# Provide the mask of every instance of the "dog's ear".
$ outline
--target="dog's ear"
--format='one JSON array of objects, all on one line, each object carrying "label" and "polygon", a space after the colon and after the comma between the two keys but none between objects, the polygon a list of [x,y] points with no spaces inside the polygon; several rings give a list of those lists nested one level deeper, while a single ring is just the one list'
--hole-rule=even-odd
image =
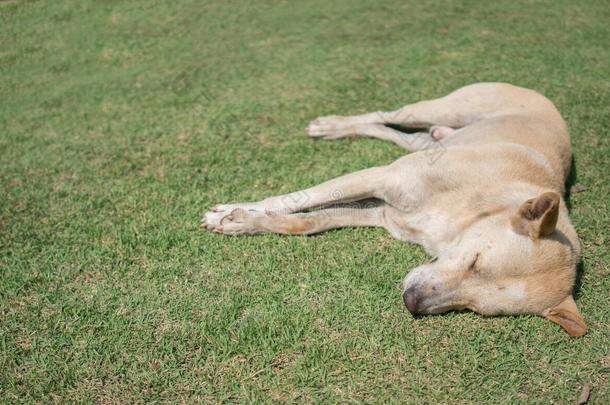
[{"label": "dog's ear", "polygon": [[572,295],[570,295],[556,306],[545,311],[543,314],[546,318],[560,325],[570,336],[581,336],[585,334],[587,330],[587,326],[584,320],[578,310]]},{"label": "dog's ear", "polygon": [[511,224],[516,231],[529,236],[534,239],[550,235],[555,229],[559,212],[560,198],[559,194],[555,192],[550,191],[542,194],[535,198],[529,199],[523,203],[516,214],[511,217]]}]

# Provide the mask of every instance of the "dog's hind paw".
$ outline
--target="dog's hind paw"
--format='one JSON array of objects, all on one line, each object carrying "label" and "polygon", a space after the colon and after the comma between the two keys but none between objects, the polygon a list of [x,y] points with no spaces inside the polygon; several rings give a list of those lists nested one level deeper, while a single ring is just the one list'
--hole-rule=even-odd
[{"label": "dog's hind paw", "polygon": [[354,131],[348,117],[334,116],[328,116],[326,117],[320,117],[310,122],[305,131],[310,137],[324,139],[336,139],[352,135]]}]

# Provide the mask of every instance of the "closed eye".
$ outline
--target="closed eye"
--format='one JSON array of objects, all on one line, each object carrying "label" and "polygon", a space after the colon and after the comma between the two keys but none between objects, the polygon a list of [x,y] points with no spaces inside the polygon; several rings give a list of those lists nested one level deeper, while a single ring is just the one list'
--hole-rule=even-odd
[{"label": "closed eye", "polygon": [[469,271],[473,271],[474,272],[478,271],[478,269],[476,265],[480,255],[480,253],[477,253],[474,258],[473,260],[469,266]]}]

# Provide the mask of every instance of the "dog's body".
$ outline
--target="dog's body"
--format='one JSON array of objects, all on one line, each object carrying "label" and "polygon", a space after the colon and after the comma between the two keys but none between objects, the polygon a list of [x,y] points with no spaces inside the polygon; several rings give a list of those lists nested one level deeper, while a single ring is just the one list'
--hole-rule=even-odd
[{"label": "dog's body", "polygon": [[[204,217],[202,225],[212,231],[228,234],[249,234],[263,232],[291,234],[309,234],[343,226],[383,226],[397,239],[419,243],[437,260],[410,271],[405,279],[403,300],[412,313],[432,313],[468,308],[485,315],[527,313],[543,315],[562,326],[572,335],[585,334],[586,326],[576,307],[571,293],[575,278],[579,252],[578,241],[561,196],[571,163],[571,149],[566,125],[551,101],[536,92],[506,84],[481,83],[464,87],[442,98],[408,105],[394,112],[380,112],[351,117],[323,117],[312,121],[306,131],[312,137],[330,139],[359,135],[389,140],[413,152],[387,166],[368,169],[346,175],[305,190],[252,203],[214,206]],[[429,132],[403,133],[385,125],[409,128],[430,128]],[[311,208],[321,208],[315,211],[299,212]]]}]

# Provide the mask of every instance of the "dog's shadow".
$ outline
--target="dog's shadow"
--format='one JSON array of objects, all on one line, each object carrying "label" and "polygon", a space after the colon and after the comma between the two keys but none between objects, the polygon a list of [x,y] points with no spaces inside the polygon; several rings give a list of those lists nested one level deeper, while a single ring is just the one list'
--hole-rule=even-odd
[{"label": "dog's shadow", "polygon": [[[573,156],[571,162],[570,170],[566,179],[565,184],[565,199],[566,205],[569,211],[573,210],[572,209],[572,204],[571,200],[572,188],[577,182],[577,175],[576,162]],[[580,259],[577,265],[577,273],[575,283],[573,290],[573,295],[576,300],[580,295],[582,283],[582,277],[584,273],[585,269],[584,262]]]},{"label": "dog's shadow", "polygon": [[570,169],[564,185],[565,185],[565,200],[568,210],[571,211],[572,207],[571,198],[572,188],[577,182],[577,171],[574,157],[572,157]]}]

